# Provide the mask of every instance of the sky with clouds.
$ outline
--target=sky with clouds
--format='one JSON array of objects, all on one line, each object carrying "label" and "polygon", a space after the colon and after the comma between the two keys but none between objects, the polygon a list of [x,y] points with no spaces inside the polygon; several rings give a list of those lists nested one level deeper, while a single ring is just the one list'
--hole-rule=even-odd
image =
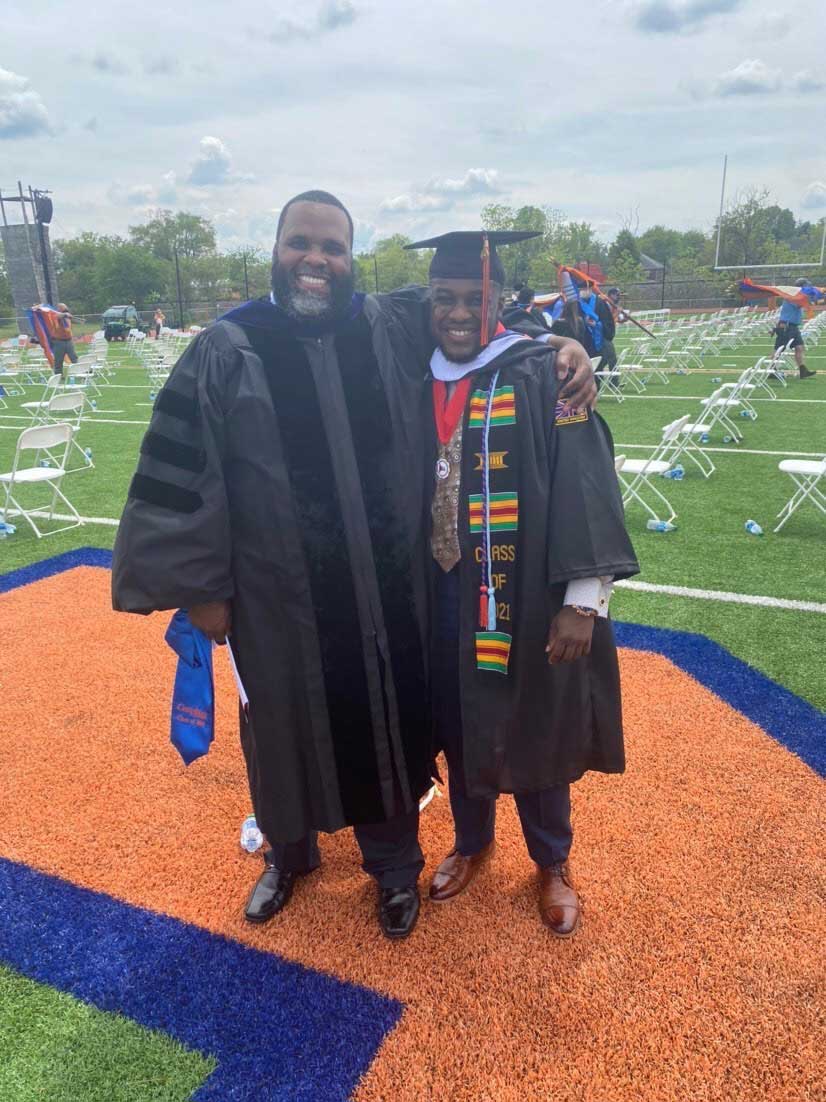
[{"label": "sky with clouds", "polygon": [[826,2],[790,5],[774,0],[609,0],[534,6],[432,0],[202,0],[198,5],[42,0],[34,17],[29,1],[5,0],[0,49],[0,188],[12,189],[18,180],[55,193],[54,236],[71,236],[84,231],[123,233],[158,206],[197,212],[214,219],[222,246],[271,245],[278,209],[289,196],[313,186],[338,193],[356,218],[357,248],[396,231],[417,237],[478,224],[479,210],[488,202],[547,204],[593,224],[606,239],[638,214],[640,228],[659,222],[684,228],[708,228],[718,208],[723,153],[728,153],[730,191],[766,186],[777,201],[813,221],[826,216]]}]

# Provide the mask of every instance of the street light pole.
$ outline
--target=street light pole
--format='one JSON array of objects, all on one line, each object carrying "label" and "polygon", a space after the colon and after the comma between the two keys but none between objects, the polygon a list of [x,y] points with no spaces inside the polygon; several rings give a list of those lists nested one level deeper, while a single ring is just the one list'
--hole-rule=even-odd
[{"label": "street light pole", "polygon": [[176,275],[177,294],[179,315],[179,325],[182,330],[184,327],[183,308],[181,284],[179,260],[177,246],[174,246],[173,250],[175,263]]}]

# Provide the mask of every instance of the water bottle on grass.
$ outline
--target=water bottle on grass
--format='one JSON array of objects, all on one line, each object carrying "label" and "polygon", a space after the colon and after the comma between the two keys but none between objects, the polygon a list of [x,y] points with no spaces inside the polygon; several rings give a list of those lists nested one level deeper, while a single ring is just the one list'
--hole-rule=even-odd
[{"label": "water bottle on grass", "polygon": [[253,853],[260,849],[263,844],[264,840],[262,833],[258,828],[255,816],[251,814],[244,821],[241,828],[240,839],[241,848],[248,853]]},{"label": "water bottle on grass", "polygon": [[763,536],[763,530],[759,524],[753,519],[748,519],[745,523],[745,530],[755,536]]},{"label": "water bottle on grass", "polygon": [[676,525],[668,521],[665,521],[651,518],[647,522],[646,527],[649,531],[662,532],[670,532],[676,530]]}]

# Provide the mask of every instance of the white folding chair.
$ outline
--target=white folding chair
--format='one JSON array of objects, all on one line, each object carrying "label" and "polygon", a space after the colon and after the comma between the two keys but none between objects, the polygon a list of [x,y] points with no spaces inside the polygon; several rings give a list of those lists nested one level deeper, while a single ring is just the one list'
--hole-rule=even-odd
[{"label": "white folding chair", "polygon": [[[5,490],[2,518],[5,523],[10,513],[24,517],[39,538],[76,527],[83,523],[78,512],[61,490],[60,485],[66,473],[66,465],[74,429],[68,424],[32,426],[23,430],[18,439],[11,472],[0,474],[0,484]],[[26,509],[15,495],[22,486],[44,485],[53,492],[48,510],[31,506]],[[45,517],[50,522],[55,519],[55,509],[59,499],[69,512],[69,516],[62,515],[60,519],[70,519],[72,523],[47,531],[41,531],[34,518]],[[40,465],[39,455],[43,453],[57,453],[62,446],[58,467]],[[24,466],[30,452],[34,453],[33,466]]]},{"label": "white folding chair", "polygon": [[43,424],[49,420],[46,414],[50,402],[57,392],[62,389],[63,383],[61,374],[52,374],[46,382],[40,400],[22,403],[20,408],[32,414],[31,425]]},{"label": "white folding chair", "polygon": [[796,486],[795,492],[777,515],[779,522],[773,532],[778,532],[802,504],[808,500],[826,516],[826,495],[818,484],[822,478],[826,485],[826,456],[820,460],[810,460],[792,459],[782,460],[779,464],[779,470],[790,475]]},{"label": "white folding chair", "polygon": [[[679,437],[689,420],[689,416],[685,415],[664,427],[661,440],[648,459],[631,459],[625,458],[621,467],[617,469],[618,476],[623,492],[623,504],[627,506],[632,500],[636,500],[655,521],[664,519],[671,523],[677,515],[671,504],[662,492],[651,482],[652,476],[660,476],[672,468],[673,462],[664,457],[671,451],[674,440]],[[668,511],[668,516],[662,519],[642,495],[650,492]]]},{"label": "white folding chair", "polygon": [[[48,424],[66,423],[71,425],[73,431],[71,449],[78,452],[81,458],[80,465],[66,468],[66,473],[74,473],[81,470],[92,469],[94,465],[90,450],[84,450],[77,438],[77,434],[80,430],[85,401],[84,393],[77,391],[68,391],[54,396],[49,402],[43,416],[43,423]],[[54,461],[55,457],[50,454],[49,458]]]}]

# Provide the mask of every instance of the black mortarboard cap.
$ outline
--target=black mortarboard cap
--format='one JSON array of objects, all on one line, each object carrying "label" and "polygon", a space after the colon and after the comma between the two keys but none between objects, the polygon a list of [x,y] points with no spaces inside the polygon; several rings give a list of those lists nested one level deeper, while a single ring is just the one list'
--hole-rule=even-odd
[{"label": "black mortarboard cap", "polygon": [[487,236],[490,252],[490,279],[501,286],[505,281],[504,267],[496,252],[496,246],[518,243],[541,235],[538,231],[455,231],[407,245],[407,249],[436,248],[429,270],[430,277],[450,279],[483,279],[482,253],[484,237]]}]

